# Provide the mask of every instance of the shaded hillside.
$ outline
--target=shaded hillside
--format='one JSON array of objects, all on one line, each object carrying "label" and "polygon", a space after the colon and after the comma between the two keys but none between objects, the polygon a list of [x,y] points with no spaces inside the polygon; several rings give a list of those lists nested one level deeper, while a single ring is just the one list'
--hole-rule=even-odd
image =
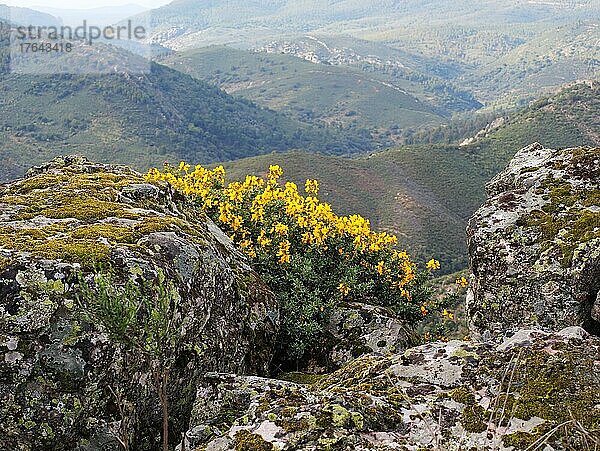
[{"label": "shaded hillside", "polygon": [[581,21],[574,24],[554,28],[545,32],[493,62],[478,69],[475,74],[466,77],[462,86],[473,86],[479,98],[491,101],[499,99],[504,103],[511,104],[521,99],[532,100],[569,80],[600,79],[600,24],[589,21]]},{"label": "shaded hillside", "polygon": [[555,148],[598,144],[600,135],[600,107],[599,100],[600,88],[583,84],[568,88],[556,96],[537,102],[525,110],[513,116],[506,124],[475,143],[467,146],[449,145],[415,145],[378,153],[366,158],[359,158],[351,160],[307,154],[298,152],[268,155],[227,163],[231,178],[236,179],[252,173],[260,174],[268,169],[269,164],[280,164],[286,171],[287,178],[300,184],[307,178],[316,178],[322,181],[321,197],[343,212],[355,211],[373,220],[376,227],[398,234],[401,246],[408,248],[423,260],[434,257],[444,261],[446,271],[450,272],[464,268],[467,262],[464,230],[468,219],[485,199],[484,185],[502,169],[518,150],[533,142],[539,141]]}]

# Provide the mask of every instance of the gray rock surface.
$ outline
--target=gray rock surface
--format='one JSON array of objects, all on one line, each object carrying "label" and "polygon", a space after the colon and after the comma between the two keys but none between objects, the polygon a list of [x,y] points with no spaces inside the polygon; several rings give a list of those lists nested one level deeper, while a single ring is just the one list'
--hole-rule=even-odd
[{"label": "gray rock surface", "polygon": [[[303,385],[277,380],[221,374],[209,374],[199,388],[185,447],[189,451],[222,450],[416,450],[431,449],[449,451],[469,450],[488,451],[525,450],[537,441],[546,443],[546,449],[561,450],[585,449],[591,443],[600,443],[600,339],[589,335],[581,328],[573,327],[558,333],[547,333],[537,330],[525,330],[500,344],[453,341],[426,344],[389,357],[369,355],[358,358],[343,368],[311,385]],[[562,424],[553,434],[546,434]]]},{"label": "gray rock surface", "polygon": [[473,330],[490,337],[525,327],[541,327],[552,331],[571,326],[582,326],[591,333],[600,334],[598,295],[600,288],[600,148],[582,148],[554,150],[535,144],[519,151],[508,167],[487,185],[489,200],[478,210],[469,223],[468,236],[472,273],[471,287],[467,301],[467,308]]},{"label": "gray rock surface", "polygon": [[341,306],[334,311],[327,329],[329,339],[328,348],[330,348],[328,356],[328,363],[336,369],[356,358],[364,354],[373,353],[388,354],[403,351],[414,341],[414,333],[400,320],[396,318],[383,308],[359,303],[354,303]]},{"label": "gray rock surface", "polygon": [[[137,368],[135,358],[121,353],[94,324],[89,324],[78,314],[76,270],[89,274],[95,262],[116,267],[123,279],[155,278],[159,267],[176,285],[185,319],[182,339],[187,350],[179,356],[170,381],[172,428],[174,438],[186,427],[195,395],[195,382],[205,371],[222,371],[240,374],[265,374],[269,365],[279,314],[273,295],[250,268],[246,260],[203,213],[165,185],[146,184],[143,176],[123,167],[95,164],[79,157],[66,157],[30,171],[26,178],[0,187],[0,450],[23,450],[119,449],[115,432],[125,430],[135,450],[157,450],[161,432],[159,405],[149,376]],[[119,408],[125,409],[132,421],[124,425]]]}]

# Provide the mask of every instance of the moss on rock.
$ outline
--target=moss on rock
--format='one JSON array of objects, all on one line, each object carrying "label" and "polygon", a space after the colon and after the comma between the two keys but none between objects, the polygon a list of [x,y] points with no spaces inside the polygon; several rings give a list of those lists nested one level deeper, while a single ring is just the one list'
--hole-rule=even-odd
[{"label": "moss on rock", "polygon": [[[553,334],[526,330],[500,344],[471,342],[430,343],[393,356],[363,356],[311,386],[261,378],[221,376],[226,380],[216,392],[199,391],[198,405],[209,411],[217,401],[228,392],[249,394],[250,401],[235,414],[238,419],[229,430],[222,431],[222,437],[231,437],[240,426],[240,419],[244,418],[243,427],[251,431],[266,430],[265,424],[273,423],[280,429],[269,429],[274,435],[262,434],[278,448],[305,451],[320,449],[430,449],[466,450],[494,451],[501,440],[516,450],[523,450],[550,431],[555,432],[546,437],[546,443],[554,449],[562,451],[584,449],[585,440],[600,440],[600,428],[596,406],[600,404],[597,364],[600,359],[600,341],[579,329]],[[209,447],[218,443],[219,437],[212,437],[196,445]]]},{"label": "moss on rock", "polygon": [[488,184],[489,199],[475,214],[469,223],[468,238],[473,274],[470,287],[471,294],[467,312],[475,334],[500,335],[526,327],[537,327],[547,330],[558,330],[571,326],[582,326],[592,333],[600,332],[600,323],[592,317],[591,313],[600,285],[600,206],[600,161],[598,148],[582,148],[554,150],[535,144],[518,152],[507,168]]},{"label": "moss on rock", "polygon": [[0,273],[9,267],[11,263],[11,260],[8,258],[1,255],[0,256]]},{"label": "moss on rock", "polygon": [[273,451],[273,445],[263,439],[260,435],[251,433],[250,431],[242,430],[237,432],[234,438],[234,442],[233,444],[235,451]]},{"label": "moss on rock", "polygon": [[590,189],[586,187],[577,190],[567,181],[550,178],[545,180],[538,190],[539,194],[547,197],[548,203],[540,210],[533,211],[525,220],[528,226],[539,229],[540,233],[540,243],[544,252],[557,244],[562,253],[561,262],[562,266],[566,268],[571,266],[575,250],[584,243],[600,237],[600,211],[590,210],[590,207],[600,205],[600,189]]},{"label": "moss on rock", "polygon": [[[208,221],[202,210],[164,185],[146,184],[143,176],[125,167],[96,164],[77,156],[61,158],[29,172],[26,178],[0,187],[0,449],[22,450],[33,449],[119,449],[118,439],[111,430],[124,419],[124,428],[117,431],[128,436],[138,450],[154,450],[161,422],[151,376],[146,374],[137,354],[124,351],[122,344],[109,342],[106,335],[79,310],[80,276],[86,279],[93,290],[93,273],[97,264],[112,269],[115,285],[155,280],[159,271],[175,285],[182,314],[186,319],[169,387],[172,428],[182,430],[187,424],[198,378],[209,370],[263,373],[268,369],[279,313],[273,296],[248,265],[244,257],[231,246],[224,246],[222,234]],[[253,280],[252,289],[243,293],[236,289],[242,280]],[[224,414],[222,428],[229,428],[237,418]]]},{"label": "moss on rock", "polygon": [[25,252],[40,258],[80,264],[88,269],[96,263],[107,263],[112,248],[121,247],[134,251],[145,252],[142,248],[134,246],[140,239],[153,233],[172,232],[188,237],[197,245],[207,246],[206,228],[191,224],[187,218],[204,219],[204,214],[182,200],[178,214],[161,213],[169,205],[160,205],[157,199],[148,200],[143,197],[132,202],[123,202],[121,192],[126,189],[130,191],[145,182],[142,176],[126,168],[112,169],[107,170],[101,166],[89,167],[89,173],[66,166],[60,169],[54,168],[50,172],[34,171],[29,177],[0,188],[0,205],[10,205],[8,219],[0,224],[0,248],[18,253]]}]

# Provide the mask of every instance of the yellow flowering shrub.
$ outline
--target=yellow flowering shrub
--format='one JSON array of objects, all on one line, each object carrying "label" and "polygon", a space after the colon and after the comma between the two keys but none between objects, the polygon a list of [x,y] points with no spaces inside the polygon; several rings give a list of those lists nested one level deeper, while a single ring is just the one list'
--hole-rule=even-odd
[{"label": "yellow flowering shrub", "polygon": [[[468,325],[465,317],[464,310],[465,300],[469,283],[466,277],[461,275],[455,278],[451,275],[439,278],[435,283],[436,287],[433,291],[436,291],[424,305],[425,310],[432,310],[436,314],[430,315],[419,325],[419,332],[421,332],[425,341],[446,341],[450,339],[463,339],[468,332]],[[435,260],[431,260],[428,265],[429,267],[437,266]]]},{"label": "yellow flowering shrub", "polygon": [[408,321],[415,321],[423,316],[428,291],[422,287],[430,271],[439,269],[439,262],[433,261],[427,264],[428,272],[419,274],[415,264],[405,252],[396,249],[397,238],[387,233],[373,231],[369,221],[359,215],[341,216],[335,214],[331,206],[319,200],[319,183],[315,180],[307,180],[302,192],[295,183],[281,183],[283,171],[279,166],[271,166],[266,179],[248,175],[243,182],[225,183],[225,170],[221,166],[211,170],[200,166],[192,167],[182,162],[179,167],[165,166],[164,170],[152,169],[147,175],[147,180],[153,182],[165,181],[198,203],[202,208],[230,237],[252,261],[255,268],[278,296],[282,311],[281,351],[292,360],[301,358],[317,341],[333,307],[340,301],[359,301],[389,307],[398,315]]}]

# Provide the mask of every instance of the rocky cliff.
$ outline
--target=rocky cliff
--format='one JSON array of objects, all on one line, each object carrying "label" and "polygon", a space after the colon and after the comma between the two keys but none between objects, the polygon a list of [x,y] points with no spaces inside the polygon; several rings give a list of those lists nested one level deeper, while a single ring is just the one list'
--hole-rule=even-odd
[{"label": "rocky cliff", "polygon": [[[165,186],[145,183],[142,176],[125,167],[94,164],[80,157],[66,157],[31,170],[24,179],[0,187],[0,450],[119,449],[115,431],[127,434],[134,449],[158,450],[161,429],[158,404],[148,375],[135,367],[135,359],[122,354],[99,328],[78,315],[78,286],[74,273],[89,274],[97,264],[114,267],[124,280],[154,279],[159,269],[175,284],[185,320],[181,338],[187,351],[178,356],[170,381],[172,429],[178,433],[185,428],[195,394],[198,377],[207,371],[266,374],[279,318],[274,298],[226,236],[199,210]],[[123,432],[125,415],[129,425]]]}]

